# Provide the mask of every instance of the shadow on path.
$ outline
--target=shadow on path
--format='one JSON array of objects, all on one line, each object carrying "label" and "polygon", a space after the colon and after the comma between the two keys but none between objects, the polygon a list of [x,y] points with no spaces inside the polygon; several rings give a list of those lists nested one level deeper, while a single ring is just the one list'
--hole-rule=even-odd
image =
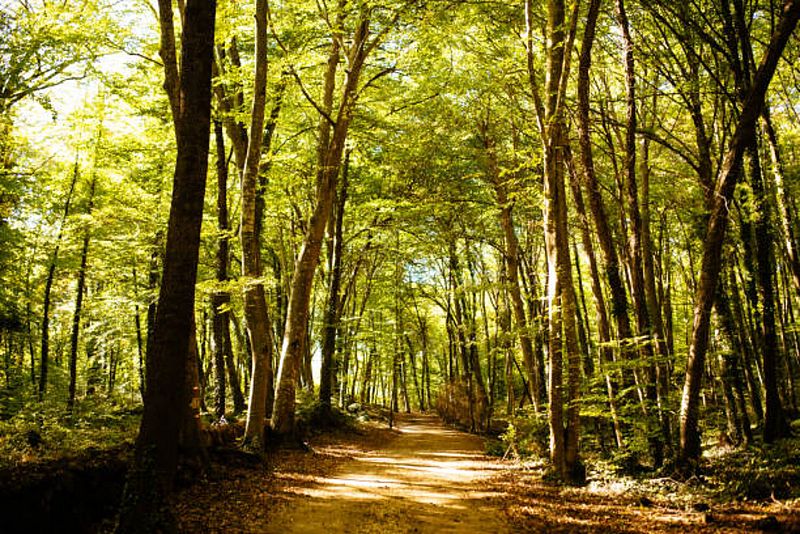
[{"label": "shadow on path", "polygon": [[382,533],[494,533],[509,532],[497,500],[502,494],[480,488],[480,482],[495,474],[500,466],[483,455],[482,438],[447,428],[435,416],[419,415],[405,415],[398,418],[398,426],[401,434],[385,448],[357,456],[328,477],[319,479],[310,487],[293,487],[290,483],[284,490],[288,499],[271,517],[267,533]]}]

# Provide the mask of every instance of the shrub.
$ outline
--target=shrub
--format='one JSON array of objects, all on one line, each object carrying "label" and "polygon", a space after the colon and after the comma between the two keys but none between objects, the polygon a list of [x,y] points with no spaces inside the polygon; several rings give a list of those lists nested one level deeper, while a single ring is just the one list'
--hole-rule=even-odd
[{"label": "shrub", "polygon": [[505,445],[508,452],[519,458],[529,456],[535,456],[542,457],[547,456],[549,449],[549,428],[546,416],[535,412],[531,409],[511,418],[505,431],[501,434],[500,439]]}]

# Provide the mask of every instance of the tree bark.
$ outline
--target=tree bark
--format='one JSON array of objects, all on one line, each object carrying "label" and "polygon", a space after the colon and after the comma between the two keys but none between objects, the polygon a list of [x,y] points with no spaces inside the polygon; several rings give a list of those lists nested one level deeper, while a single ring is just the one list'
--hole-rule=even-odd
[{"label": "tree bark", "polygon": [[[91,236],[89,228],[84,229],[84,235],[82,243],[80,265],[78,273],[76,292],[75,307],[73,315],[70,349],[69,368],[69,380],[67,406],[67,413],[72,413],[75,401],[77,377],[77,366],[78,346],[83,300],[85,289],[86,276],[90,236]],[[93,208],[96,185],[96,176],[93,176],[90,186],[89,196],[86,211],[87,216],[90,216]]]},{"label": "tree bark", "polygon": [[780,21],[775,29],[741,111],[731,143],[721,167],[715,188],[713,208],[710,215],[703,245],[703,258],[695,300],[693,325],[680,411],[680,435],[679,464],[687,468],[700,457],[700,435],[698,425],[700,388],[707,350],[711,308],[713,303],[721,266],[722,245],[728,221],[728,206],[741,171],[743,153],[754,139],[757,119],[763,107],[765,95],[781,55],[800,17],[800,2],[796,0],[786,0]]},{"label": "tree bark", "polygon": [[345,78],[341,99],[330,142],[325,153],[324,164],[318,171],[316,204],[310,220],[292,278],[290,299],[278,373],[278,388],[272,414],[272,428],[279,436],[287,436],[294,432],[294,416],[295,390],[301,363],[308,324],[310,300],[314,274],[318,265],[324,231],[332,209],[335,189],[345,143],[354,107],[359,79],[367,54],[372,48],[367,42],[369,35],[368,11],[359,21],[348,55],[349,69]]},{"label": "tree bark", "polygon": [[[117,533],[172,532],[176,530],[176,523],[169,509],[167,497],[171,491],[177,463],[178,434],[181,409],[187,401],[183,388],[175,386],[185,382],[192,323],[209,144],[212,49],[214,40],[215,3],[201,0],[187,0],[183,30],[180,78],[168,80],[168,86],[174,82],[179,91],[181,107],[173,118],[176,126],[177,152],[167,236],[165,261],[153,335],[153,351],[148,357],[146,399],[134,458],[123,494]],[[172,31],[172,4],[166,0],[159,0],[159,10],[162,22],[168,20],[161,32]],[[165,68],[169,79],[173,64]],[[174,34],[169,34],[171,41],[174,49]]]},{"label": "tree bark", "polygon": [[273,390],[272,345],[270,322],[263,284],[261,280],[262,272],[260,242],[258,232],[259,222],[257,218],[257,188],[264,129],[268,61],[267,56],[267,0],[257,0],[255,16],[256,30],[254,93],[249,132],[249,141],[242,176],[242,197],[240,238],[242,249],[242,274],[245,279],[244,294],[244,316],[251,347],[252,365],[248,410],[243,447],[255,451],[263,451],[265,426]]}]

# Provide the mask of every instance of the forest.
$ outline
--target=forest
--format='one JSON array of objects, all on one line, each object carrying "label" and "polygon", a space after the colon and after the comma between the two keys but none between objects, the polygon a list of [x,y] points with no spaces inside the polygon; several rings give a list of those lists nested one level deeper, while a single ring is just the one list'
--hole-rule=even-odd
[{"label": "forest", "polygon": [[3,0],[0,4],[0,505],[9,531],[53,531],[55,524],[85,532],[509,532],[800,531],[800,153],[800,0],[133,0]]}]

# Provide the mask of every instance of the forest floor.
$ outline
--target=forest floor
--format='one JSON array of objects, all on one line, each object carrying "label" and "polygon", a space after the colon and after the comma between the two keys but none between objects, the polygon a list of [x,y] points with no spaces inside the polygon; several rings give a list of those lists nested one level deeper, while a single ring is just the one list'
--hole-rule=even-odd
[{"label": "forest floor", "polygon": [[[262,458],[229,446],[211,449],[209,470],[200,477],[187,465],[179,471],[174,507],[183,533],[400,533],[605,532],[628,533],[671,532],[800,532],[800,438],[787,439],[769,446],[757,444],[744,448],[706,442],[702,468],[693,479],[682,480],[640,469],[634,474],[623,474],[619,464],[587,449],[587,485],[568,488],[548,480],[546,460],[503,460],[485,455],[486,449],[502,454],[506,445],[445,426],[435,415],[398,414],[394,429],[389,430],[381,412],[374,409],[369,423],[350,423],[339,429],[312,434],[309,449],[277,449]],[[114,419],[117,430],[91,434],[89,427],[76,433],[71,428],[47,427],[38,445],[29,444],[31,433],[23,428],[0,439],[0,513],[5,519],[0,532],[58,531],[55,525],[69,525],[68,532],[111,532],[135,433],[133,416]],[[63,453],[66,446],[83,448],[80,453]],[[794,431],[800,435],[800,420]]]},{"label": "forest floor", "polygon": [[435,415],[399,415],[395,431],[372,425],[355,432],[324,433],[312,441],[312,452],[285,450],[272,455],[268,465],[227,462],[224,469],[206,483],[190,485],[179,493],[176,505],[183,532],[350,533],[383,533],[617,532],[622,533],[668,532],[800,532],[800,509],[790,501],[730,502],[715,501],[672,479],[649,479],[647,483],[591,476],[588,485],[574,489],[546,482],[543,464],[503,461],[485,456],[483,438],[445,427]]},{"label": "forest floor", "polygon": [[312,454],[296,451],[281,451],[272,460],[271,476],[261,478],[246,469],[211,484],[191,486],[179,496],[178,511],[185,532],[246,532],[327,534],[344,533],[404,533],[409,532],[444,533],[511,532],[500,505],[502,494],[486,483],[504,468],[500,462],[483,455],[484,444],[480,437],[448,428],[433,415],[398,415],[395,430],[368,427],[358,434],[323,435],[313,446]]}]

